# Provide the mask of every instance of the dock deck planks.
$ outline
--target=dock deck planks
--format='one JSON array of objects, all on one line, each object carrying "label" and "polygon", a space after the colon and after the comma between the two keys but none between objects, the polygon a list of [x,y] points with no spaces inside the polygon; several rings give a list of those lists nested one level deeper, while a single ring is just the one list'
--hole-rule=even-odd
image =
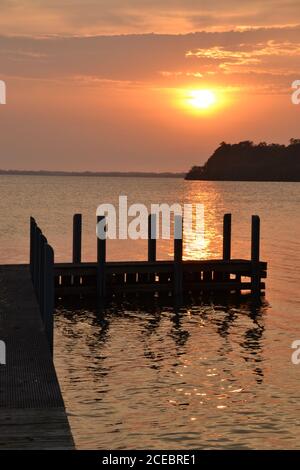
[{"label": "dock deck planks", "polygon": [[33,289],[28,266],[18,265],[0,266],[0,339],[6,342],[6,365],[0,365],[0,449],[73,449],[74,445],[60,389],[40,315],[38,304]]}]

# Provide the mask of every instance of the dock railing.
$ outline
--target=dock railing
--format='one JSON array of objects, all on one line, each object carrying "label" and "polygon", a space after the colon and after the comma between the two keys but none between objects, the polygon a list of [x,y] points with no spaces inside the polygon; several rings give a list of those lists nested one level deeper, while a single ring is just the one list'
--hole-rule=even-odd
[{"label": "dock railing", "polygon": [[55,292],[54,291],[54,253],[53,249],[48,243],[46,238],[32,216],[30,219],[30,272],[33,285],[38,302],[42,319],[50,349],[52,354],[53,353],[54,307]]}]

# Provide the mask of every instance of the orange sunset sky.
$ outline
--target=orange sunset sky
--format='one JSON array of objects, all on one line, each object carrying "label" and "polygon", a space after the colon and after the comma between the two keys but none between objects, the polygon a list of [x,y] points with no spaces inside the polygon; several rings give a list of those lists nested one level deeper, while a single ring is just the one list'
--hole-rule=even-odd
[{"label": "orange sunset sky", "polygon": [[[221,141],[233,142],[247,140],[287,143],[291,137],[300,138],[300,107],[291,103],[292,82],[300,79],[300,0],[252,0],[72,0],[1,0],[0,31],[0,79],[7,83],[7,105],[0,105],[0,168],[6,169],[120,171],[187,171],[191,165],[203,163]],[[214,99],[207,107],[203,106],[200,90],[210,91]]]}]

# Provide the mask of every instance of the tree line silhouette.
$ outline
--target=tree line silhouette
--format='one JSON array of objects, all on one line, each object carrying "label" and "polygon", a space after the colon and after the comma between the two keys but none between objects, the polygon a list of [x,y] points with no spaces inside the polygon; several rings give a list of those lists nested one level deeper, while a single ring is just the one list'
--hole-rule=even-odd
[{"label": "tree line silhouette", "polygon": [[222,142],[203,166],[193,166],[187,174],[185,179],[192,180],[215,180],[248,181],[300,181],[300,139],[291,138],[288,146],[279,144],[262,142],[256,145],[251,141],[244,141],[234,144]]}]

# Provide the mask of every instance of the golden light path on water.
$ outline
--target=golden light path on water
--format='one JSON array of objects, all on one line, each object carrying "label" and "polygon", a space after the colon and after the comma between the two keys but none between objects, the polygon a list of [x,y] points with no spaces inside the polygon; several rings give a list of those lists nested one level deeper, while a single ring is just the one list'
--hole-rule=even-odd
[{"label": "golden light path on water", "polygon": [[[207,195],[204,196],[203,194],[195,184],[192,183],[186,186],[184,196],[184,203],[192,205],[194,214],[192,228],[189,230],[184,230],[184,237],[183,241],[184,247],[184,259],[208,259],[219,258],[221,257],[222,235],[222,225],[219,219],[216,215],[215,206],[223,203],[220,200],[220,196],[213,186]],[[201,224],[197,224],[196,215],[196,205],[203,206],[203,228]]]}]

